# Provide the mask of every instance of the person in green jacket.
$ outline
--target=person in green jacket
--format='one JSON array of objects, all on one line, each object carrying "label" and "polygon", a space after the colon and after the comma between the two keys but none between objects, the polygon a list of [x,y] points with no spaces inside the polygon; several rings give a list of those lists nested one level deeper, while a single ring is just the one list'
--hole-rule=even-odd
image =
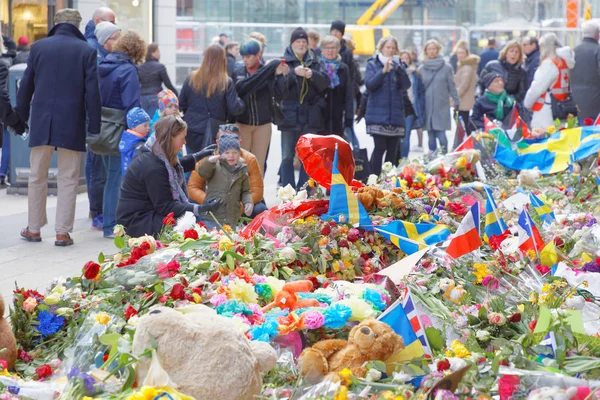
[{"label": "person in green jacket", "polygon": [[[221,134],[218,143],[219,154],[210,156],[207,162],[202,163],[198,168],[197,172],[207,182],[206,193],[207,200],[220,199],[222,203],[214,212],[215,218],[222,224],[226,224],[232,227],[236,226],[241,215],[240,202],[243,204],[245,216],[251,216],[254,205],[251,197],[248,168],[241,160],[240,139],[236,134]],[[215,224],[210,221],[204,221],[208,228],[212,228]]]}]

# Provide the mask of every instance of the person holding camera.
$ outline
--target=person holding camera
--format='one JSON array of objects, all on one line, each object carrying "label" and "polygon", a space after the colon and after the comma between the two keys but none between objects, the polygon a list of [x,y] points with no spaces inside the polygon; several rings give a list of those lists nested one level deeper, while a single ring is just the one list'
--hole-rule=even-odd
[{"label": "person holding camera", "polygon": [[399,46],[396,38],[388,35],[380,40],[377,47],[377,55],[368,61],[365,76],[365,82],[369,97],[365,117],[367,128],[367,133],[373,137],[374,143],[374,148],[371,158],[372,172],[377,175],[381,174],[382,160],[385,153],[385,162],[397,163],[399,156],[398,152],[400,140],[405,134],[404,96],[404,92],[411,87],[410,79],[400,63],[399,56]]}]

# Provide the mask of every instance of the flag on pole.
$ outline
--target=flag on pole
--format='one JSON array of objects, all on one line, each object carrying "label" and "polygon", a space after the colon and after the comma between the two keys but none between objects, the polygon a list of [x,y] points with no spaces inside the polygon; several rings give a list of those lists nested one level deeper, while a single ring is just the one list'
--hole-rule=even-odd
[{"label": "flag on pole", "polygon": [[367,212],[350,188],[344,178],[339,171],[338,166],[338,149],[336,144],[332,169],[332,175],[330,193],[330,197],[328,213],[323,215],[321,219],[332,219],[339,223],[349,223],[353,225],[358,226],[363,229],[372,230],[372,223]]},{"label": "flag on pole", "polygon": [[379,316],[378,320],[385,323],[391,327],[397,335],[402,336],[405,348],[401,351],[403,359],[411,360],[412,359],[421,357],[425,354],[425,350],[422,344],[414,330],[400,300],[398,299],[382,314]]},{"label": "flag on pole", "polygon": [[406,288],[404,294],[402,306],[414,332],[421,343],[424,349],[425,354],[431,356],[432,353],[426,334],[415,307],[415,304],[410,292],[410,288]]},{"label": "flag on pole", "polygon": [[523,254],[530,250],[534,250],[539,255],[541,250],[544,248],[545,244],[537,228],[534,224],[526,210],[524,209],[520,214],[517,227],[519,240],[519,248]]},{"label": "flag on pole", "polygon": [[485,224],[484,233],[484,241],[487,243],[492,236],[496,235],[500,235],[506,231],[507,229],[506,225],[498,210],[490,188],[486,187],[485,189],[487,197],[486,206]]},{"label": "flag on pole", "polygon": [[543,248],[540,254],[540,261],[541,265],[551,268],[552,274],[556,271],[558,260],[558,256],[556,251],[556,247],[553,240],[550,240],[548,244]]},{"label": "flag on pole", "polygon": [[487,115],[484,115],[484,129],[486,133],[492,134],[496,134],[503,131],[503,130],[499,127],[489,119],[488,119]]},{"label": "flag on pole", "polygon": [[376,231],[389,240],[408,255],[415,253],[428,245],[432,245],[445,240],[450,235],[450,231],[445,225],[425,223],[414,223],[398,220],[385,225],[375,227]]},{"label": "flag on pole", "polygon": [[472,205],[469,212],[465,216],[461,222],[455,234],[452,238],[449,245],[446,250],[446,253],[454,259],[457,259],[462,256],[468,254],[482,246],[482,243],[480,237],[480,219],[479,202]]},{"label": "flag on pole", "polygon": [[532,192],[529,197],[530,197],[530,201],[533,207],[540,217],[544,225],[549,225],[556,220],[555,216],[551,208],[545,203],[540,199]]},{"label": "flag on pole", "polygon": [[600,125],[600,113],[595,120],[593,124],[595,126]]},{"label": "flag on pole", "polygon": [[510,127],[509,131],[513,134],[513,140],[516,140],[518,138],[527,139],[531,138],[531,133],[528,126],[526,124],[520,117],[516,105],[516,101],[513,105],[513,108],[509,125]]}]

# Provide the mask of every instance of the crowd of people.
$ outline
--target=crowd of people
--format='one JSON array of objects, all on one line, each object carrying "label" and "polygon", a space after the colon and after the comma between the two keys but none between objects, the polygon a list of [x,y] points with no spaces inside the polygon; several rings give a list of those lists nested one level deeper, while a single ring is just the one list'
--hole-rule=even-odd
[{"label": "crowd of people", "polygon": [[[373,173],[380,174],[384,160],[394,163],[414,152],[423,151],[423,130],[428,134],[428,152],[453,150],[465,138],[459,134],[451,145],[447,137],[453,118],[464,125],[466,134],[484,127],[484,117],[501,122],[506,128],[514,109],[534,128],[546,128],[567,113],[595,119],[600,111],[600,52],[598,26],[588,21],[582,26],[584,41],[573,51],[552,34],[509,41],[498,52],[495,38],[489,38],[488,47],[480,56],[471,53],[465,40],[456,43],[448,63],[438,40],[427,40],[419,57],[414,49],[401,49],[397,39],[390,35],[378,41],[376,54],[367,61],[364,75],[353,53],[354,43],[345,33],[344,21],[334,21],[327,36],[298,27],[292,33],[282,58],[265,60],[266,37],[258,31],[237,42],[222,34],[204,50],[202,64],[186,78],[179,93],[171,82],[156,43],[147,44],[136,31],[121,32],[114,11],[104,7],[97,10],[81,34],[79,12],[70,8],[58,12],[48,37],[30,46],[24,37],[12,53],[0,46],[0,119],[18,135],[30,129],[31,164],[28,226],[20,233],[27,241],[41,242],[40,229],[45,225],[48,172],[51,155],[58,151],[58,203],[56,219],[56,246],[71,246],[76,194],[82,157],[86,155],[85,170],[92,226],[111,239],[115,225],[123,224],[130,235],[158,234],[164,218],[172,211],[177,218],[189,210],[208,226],[237,224],[241,215],[252,217],[265,210],[263,179],[270,150],[273,123],[281,133],[281,164],[277,166],[281,184],[299,188],[309,180],[302,166],[295,163],[295,147],[301,135],[308,133],[344,136],[356,151],[361,147],[354,132],[355,119],[365,119],[367,133],[373,138],[374,148],[369,161]],[[16,110],[10,106],[5,88],[10,63],[27,62],[18,94]],[[0,169],[1,185],[6,177],[6,137]],[[410,147],[412,130],[417,132],[417,146]]]}]

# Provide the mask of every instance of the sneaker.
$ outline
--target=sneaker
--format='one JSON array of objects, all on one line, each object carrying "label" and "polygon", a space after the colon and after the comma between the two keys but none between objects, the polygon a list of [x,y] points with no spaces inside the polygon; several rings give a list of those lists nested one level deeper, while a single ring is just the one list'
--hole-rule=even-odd
[{"label": "sneaker", "polygon": [[6,188],[10,186],[10,184],[7,180],[6,176],[2,176],[1,178],[0,176],[0,189],[2,189]]},{"label": "sneaker", "polygon": [[98,214],[97,216],[93,218],[91,227],[92,229],[102,231],[103,229],[103,216],[102,214]]},{"label": "sneaker", "polygon": [[114,233],[106,234],[105,232],[104,237],[104,238],[109,239],[114,239],[116,236],[115,237]]},{"label": "sneaker", "polygon": [[424,150],[422,146],[415,146],[410,150],[413,152],[418,152],[422,153]]}]

